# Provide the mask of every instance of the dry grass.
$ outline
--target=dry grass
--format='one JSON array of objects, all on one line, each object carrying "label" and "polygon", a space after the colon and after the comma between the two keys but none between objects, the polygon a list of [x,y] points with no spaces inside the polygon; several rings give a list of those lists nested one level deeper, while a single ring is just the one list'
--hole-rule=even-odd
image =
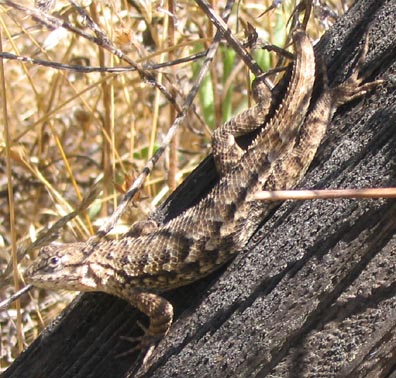
[{"label": "dry grass", "polygon": [[[0,123],[6,127],[0,129],[0,242],[1,246],[0,265],[3,278],[1,291],[3,299],[15,291],[16,280],[22,285],[24,267],[37,251],[18,255],[19,267],[14,269],[14,279],[11,274],[13,240],[23,253],[39,232],[76,208],[97,182],[102,191],[89,208],[60,231],[59,240],[65,242],[87,239],[116,207],[122,192],[157,148],[175,118],[173,108],[160,92],[144,82],[136,72],[112,73],[66,71],[13,60],[4,60],[4,81],[0,94],[3,103]],[[143,218],[169,194],[169,187],[179,183],[210,151],[210,130],[247,105],[248,81],[247,71],[231,50],[222,46],[195,102],[195,112],[191,111],[179,132],[171,154],[165,153],[146,182],[143,191],[113,232],[122,234],[135,220]],[[208,46],[214,33],[214,28],[194,2],[182,0],[177,3],[173,19],[161,2],[114,0],[93,2],[81,0],[81,4],[112,42],[138,64],[166,62],[202,51]],[[0,16],[3,51],[17,55],[66,64],[96,67],[126,67],[126,63],[92,42],[64,29],[50,30],[21,10],[0,5]],[[72,294],[35,291],[21,298],[21,311],[10,309],[0,313],[1,337],[0,369],[6,368],[18,354],[20,349],[31,343],[45,324],[57,314],[70,301]],[[243,25],[248,22],[254,26],[262,40],[281,46],[286,38],[286,24],[294,6],[293,1],[284,1],[281,6],[262,17],[256,18],[270,5],[268,1],[251,0],[240,4],[234,11],[228,25],[243,40]],[[152,71],[158,82],[163,82],[181,105],[203,61],[198,60]],[[50,13],[91,34],[84,20],[68,2],[59,0]],[[315,39],[332,19],[326,15],[322,19],[317,15],[310,26],[311,34]],[[276,63],[276,56],[260,52],[257,56],[265,70]],[[339,1],[327,1],[326,6],[336,14],[344,12]],[[23,5],[34,7],[33,2],[19,1]],[[219,2],[215,7],[221,10],[224,4]],[[175,29],[170,26],[172,20],[176,21]],[[9,186],[12,200],[8,202]]]}]

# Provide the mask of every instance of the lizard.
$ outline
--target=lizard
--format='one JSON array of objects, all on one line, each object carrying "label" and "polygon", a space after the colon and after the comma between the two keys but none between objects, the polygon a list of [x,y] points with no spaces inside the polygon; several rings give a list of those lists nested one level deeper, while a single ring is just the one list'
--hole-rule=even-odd
[{"label": "lizard", "polygon": [[[367,38],[354,71],[344,82],[333,88],[328,87],[325,79],[323,91],[313,104],[312,95],[315,78],[315,58],[312,44],[305,32],[299,29],[292,33],[295,56],[291,76],[285,95],[272,116],[267,117],[272,95],[260,76],[252,83],[257,104],[237,115],[213,133],[213,152],[220,179],[206,196],[197,203],[163,225],[152,225],[149,221],[144,227],[136,226],[137,233],[131,232],[117,240],[103,239],[59,245],[49,245],[42,248],[24,275],[28,283],[48,289],[64,289],[82,291],[100,291],[120,297],[136,307],[150,318],[149,326],[145,331],[143,346],[158,340],[167,334],[173,321],[173,306],[161,296],[162,292],[191,283],[209,274],[233,258],[247,243],[267,213],[274,208],[274,203],[255,200],[255,193],[262,190],[290,189],[295,187],[307,170],[320,144],[335,110],[341,105],[365,94],[382,81],[363,82],[363,78],[359,78],[359,72],[368,48]],[[235,137],[258,129],[257,134],[249,146],[243,149],[236,143]]]}]

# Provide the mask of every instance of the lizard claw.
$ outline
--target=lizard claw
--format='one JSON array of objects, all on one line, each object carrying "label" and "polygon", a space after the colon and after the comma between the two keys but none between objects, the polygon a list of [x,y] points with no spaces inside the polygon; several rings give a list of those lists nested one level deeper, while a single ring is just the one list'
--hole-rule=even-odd
[{"label": "lizard claw", "polygon": [[[131,368],[131,376],[137,376],[138,371],[147,369],[149,365],[149,361],[152,356],[155,349],[157,343],[160,339],[159,337],[151,336],[146,333],[142,336],[135,337],[121,336],[120,338],[129,342],[133,343],[137,343],[137,345],[123,352],[116,355],[115,356],[116,359],[131,355],[137,351],[140,351],[134,362]],[[138,326],[145,330],[147,329],[138,321]]]},{"label": "lizard claw", "polygon": [[120,358],[134,353],[139,350],[145,354],[144,361],[149,358],[148,354],[151,355],[157,344],[163,337],[163,335],[153,335],[149,333],[149,328],[145,327],[141,322],[137,321],[137,325],[143,330],[144,334],[145,335],[133,337],[125,336],[120,336],[121,339],[129,342],[130,343],[136,343],[136,345],[129,349],[124,352],[120,353],[115,356],[116,358]]}]

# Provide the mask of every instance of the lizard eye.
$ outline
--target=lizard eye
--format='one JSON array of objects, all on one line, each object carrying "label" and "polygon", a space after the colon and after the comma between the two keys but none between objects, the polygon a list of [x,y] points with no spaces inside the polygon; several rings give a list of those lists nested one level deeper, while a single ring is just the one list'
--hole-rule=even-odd
[{"label": "lizard eye", "polygon": [[48,261],[48,263],[49,267],[54,268],[55,268],[60,264],[61,260],[58,256],[55,256],[51,257]]}]

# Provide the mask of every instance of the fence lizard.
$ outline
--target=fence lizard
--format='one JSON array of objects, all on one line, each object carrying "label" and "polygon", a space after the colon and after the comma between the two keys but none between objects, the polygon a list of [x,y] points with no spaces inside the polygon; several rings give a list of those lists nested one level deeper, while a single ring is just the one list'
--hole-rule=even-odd
[{"label": "fence lizard", "polygon": [[[173,315],[172,305],[159,295],[161,292],[193,282],[210,273],[229,260],[244,247],[269,209],[273,208],[274,203],[255,201],[254,194],[261,190],[289,189],[294,187],[307,170],[320,143],[332,116],[338,106],[363,95],[377,85],[379,81],[362,84],[362,79],[358,78],[359,70],[367,49],[367,39],[355,71],[345,82],[334,88],[328,88],[325,82],[323,91],[314,104],[310,104],[315,77],[315,59],[312,45],[305,32],[298,30],[293,33],[295,56],[291,78],[285,96],[272,117],[266,119],[272,94],[258,77],[254,83],[257,105],[239,114],[214,132],[213,147],[215,159],[221,178],[208,195],[197,204],[162,226],[142,227],[140,235],[129,234],[118,240],[106,240],[82,242],[42,248],[37,258],[26,272],[26,280],[37,286],[52,289],[66,289],[82,291],[102,291],[122,298],[150,317],[150,324],[146,332],[146,339],[156,340],[167,333],[172,323]],[[257,129],[261,129],[249,147],[243,150],[235,143],[235,136]]]}]

